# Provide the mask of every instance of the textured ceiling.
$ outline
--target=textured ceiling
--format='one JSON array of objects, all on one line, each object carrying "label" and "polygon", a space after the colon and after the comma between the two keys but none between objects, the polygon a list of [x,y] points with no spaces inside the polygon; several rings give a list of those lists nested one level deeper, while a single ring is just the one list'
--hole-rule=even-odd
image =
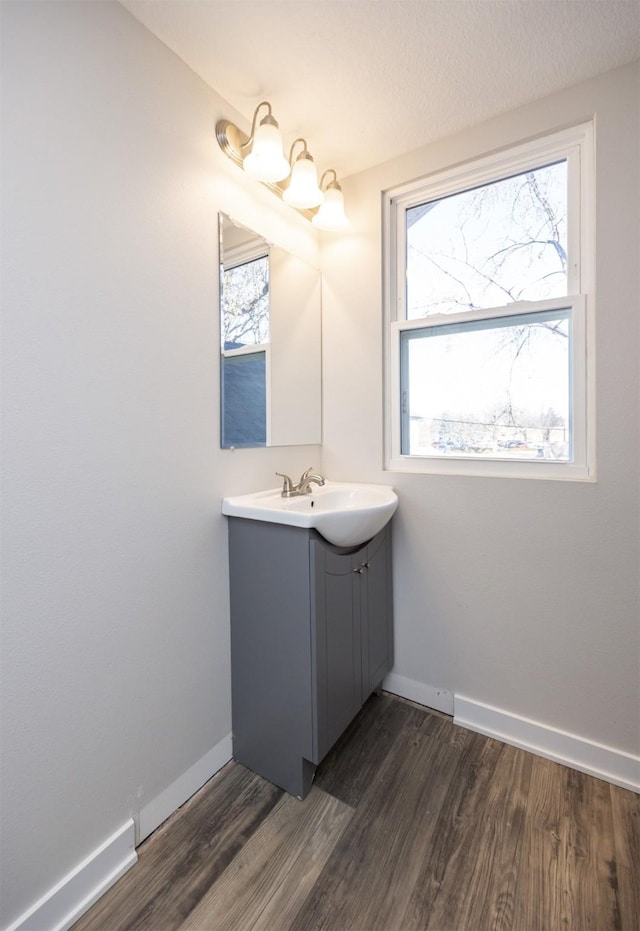
[{"label": "textured ceiling", "polygon": [[333,166],[344,177],[552,92],[640,57],[640,0],[121,0],[124,6],[249,120],[259,100],[269,99],[288,143],[303,134],[320,168]]}]

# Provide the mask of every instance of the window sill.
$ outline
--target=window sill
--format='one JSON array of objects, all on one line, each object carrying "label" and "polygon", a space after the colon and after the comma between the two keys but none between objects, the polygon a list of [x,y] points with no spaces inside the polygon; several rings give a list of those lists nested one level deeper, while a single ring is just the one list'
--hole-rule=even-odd
[{"label": "window sill", "polygon": [[420,474],[468,476],[484,477],[587,482],[592,483],[596,481],[595,469],[581,464],[541,460],[522,461],[465,459],[452,456],[438,457],[401,456],[390,460],[385,464],[385,471]]}]

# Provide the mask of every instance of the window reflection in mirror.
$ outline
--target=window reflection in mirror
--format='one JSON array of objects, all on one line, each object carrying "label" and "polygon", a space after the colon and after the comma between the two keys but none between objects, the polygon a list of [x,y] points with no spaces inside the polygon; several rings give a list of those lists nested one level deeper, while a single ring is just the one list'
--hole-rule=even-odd
[{"label": "window reflection in mirror", "polygon": [[224,258],[221,269],[220,288],[222,362],[221,366],[222,398],[222,447],[232,447],[265,446],[267,441],[267,403],[269,323],[269,246],[261,237],[223,221]]},{"label": "window reflection in mirror", "polygon": [[220,229],[221,395],[221,445],[226,448],[278,445],[317,444],[321,442],[321,288],[319,271],[221,214]]}]

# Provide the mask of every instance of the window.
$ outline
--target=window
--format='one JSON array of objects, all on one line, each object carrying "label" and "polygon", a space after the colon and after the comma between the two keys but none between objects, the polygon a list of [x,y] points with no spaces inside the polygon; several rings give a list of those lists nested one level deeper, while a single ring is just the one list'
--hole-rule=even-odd
[{"label": "window", "polygon": [[241,352],[237,350],[223,353],[222,367],[222,448],[257,446],[264,446],[267,442],[267,409],[266,396],[267,374],[267,350]]},{"label": "window", "polygon": [[391,470],[590,480],[594,478],[592,286],[589,282],[594,260],[590,253],[592,205],[591,176],[592,126],[586,124],[388,192],[384,202],[387,334],[386,467]]},{"label": "window", "polygon": [[222,344],[225,350],[265,344],[269,342],[269,255],[262,255],[238,264],[228,265],[226,258],[222,278],[222,297],[221,306]]},{"label": "window", "polygon": [[258,249],[246,248],[226,251],[224,267],[221,272],[222,418],[222,448],[266,445],[268,438],[268,394],[270,322],[269,317],[269,256],[264,254],[264,243]]}]

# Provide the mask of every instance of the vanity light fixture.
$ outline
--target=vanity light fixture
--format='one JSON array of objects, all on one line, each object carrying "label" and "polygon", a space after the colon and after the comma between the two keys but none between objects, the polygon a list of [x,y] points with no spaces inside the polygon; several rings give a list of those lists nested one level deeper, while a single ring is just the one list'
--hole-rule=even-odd
[{"label": "vanity light fixture", "polygon": [[[240,148],[246,151],[243,158],[243,168],[249,175],[257,180],[265,182],[276,182],[285,179],[290,174],[290,165],[284,155],[282,136],[277,122],[272,114],[270,102],[264,101],[259,104],[254,113],[250,138]],[[267,106],[267,113],[256,127],[257,118],[260,108]]]},{"label": "vanity light fixture", "polygon": [[[313,217],[312,222],[315,227],[325,231],[336,231],[347,229],[350,225],[344,210],[344,197],[334,169],[328,169],[323,173],[320,183],[320,187],[324,194],[324,198],[319,209]],[[333,180],[329,182],[325,188],[322,186],[328,174],[333,174]]]},{"label": "vanity light fixture", "polygon": [[[291,206],[301,209],[307,209],[319,206],[324,199],[324,195],[318,184],[317,170],[313,160],[308,150],[306,140],[299,138],[293,142],[290,151],[289,162],[292,167],[289,182],[283,193],[283,199]],[[299,142],[304,146],[294,163],[293,154],[295,147]]]},{"label": "vanity light fixture", "polygon": [[[345,229],[349,224],[344,212],[344,200],[335,169],[325,170],[319,185],[316,167],[303,137],[296,139],[290,148],[289,159],[284,155],[282,138],[277,121],[273,117],[271,104],[267,101],[262,101],[255,110],[249,137],[229,120],[220,120],[216,125],[216,136],[218,143],[225,154],[252,177],[266,185],[287,203],[309,218],[318,229],[330,231]],[[324,179],[332,173],[333,179],[323,188]],[[302,143],[302,150],[294,157],[295,146]],[[259,112],[266,107],[266,114],[258,121]]]}]

